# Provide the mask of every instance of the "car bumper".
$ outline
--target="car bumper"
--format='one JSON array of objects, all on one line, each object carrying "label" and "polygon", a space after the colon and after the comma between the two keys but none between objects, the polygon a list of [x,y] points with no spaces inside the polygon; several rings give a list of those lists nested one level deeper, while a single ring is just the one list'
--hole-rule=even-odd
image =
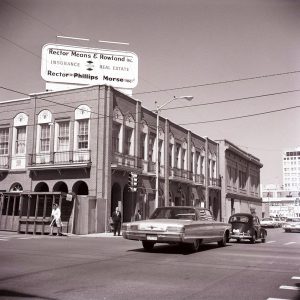
[{"label": "car bumper", "polygon": [[247,233],[232,233],[231,236],[232,239],[250,239],[251,237],[251,235]]},{"label": "car bumper", "polygon": [[185,238],[185,237],[183,233],[169,233],[139,232],[127,231],[123,231],[122,234],[125,239],[143,241],[151,241],[157,243],[185,243],[192,242]]}]

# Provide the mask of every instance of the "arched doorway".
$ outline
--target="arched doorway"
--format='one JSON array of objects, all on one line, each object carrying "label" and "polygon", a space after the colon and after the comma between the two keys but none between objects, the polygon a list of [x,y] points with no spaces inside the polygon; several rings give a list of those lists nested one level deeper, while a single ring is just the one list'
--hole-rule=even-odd
[{"label": "arched doorway", "polygon": [[59,182],[58,182],[54,185],[53,190],[55,192],[61,192],[68,193],[68,188],[66,184],[67,183],[65,183],[61,181]]},{"label": "arched doorway", "polygon": [[118,202],[122,200],[121,197],[121,188],[119,184],[118,183],[114,183],[111,190],[111,214],[110,214],[111,216],[113,212],[118,205]]},{"label": "arched doorway", "polygon": [[34,192],[49,192],[49,188],[47,184],[45,182],[41,182],[37,184],[34,190]]},{"label": "arched doorway", "polygon": [[87,184],[83,181],[79,181],[75,183],[72,190],[75,194],[80,195],[89,195],[89,190]]},{"label": "arched doorway", "polygon": [[134,196],[132,192],[129,192],[129,188],[126,184],[123,190],[123,209],[122,207],[123,215],[123,222],[130,222],[133,215],[133,209],[134,211],[133,204],[133,196]]}]

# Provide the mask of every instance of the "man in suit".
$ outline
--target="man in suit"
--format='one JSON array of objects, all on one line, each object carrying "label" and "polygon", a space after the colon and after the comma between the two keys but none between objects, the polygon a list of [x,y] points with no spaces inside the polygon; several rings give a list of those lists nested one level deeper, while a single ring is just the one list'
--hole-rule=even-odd
[{"label": "man in suit", "polygon": [[114,232],[114,237],[118,231],[118,233],[119,237],[120,236],[121,224],[122,221],[121,212],[120,212],[118,207],[116,207],[116,208],[112,215],[113,224]]}]

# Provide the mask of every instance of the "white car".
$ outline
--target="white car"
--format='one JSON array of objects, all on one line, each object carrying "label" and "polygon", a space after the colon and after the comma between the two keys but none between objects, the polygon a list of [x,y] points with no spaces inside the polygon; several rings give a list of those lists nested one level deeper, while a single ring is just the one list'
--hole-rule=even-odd
[{"label": "white car", "polygon": [[156,209],[148,220],[137,221],[129,223],[124,223],[122,227],[122,234],[125,239],[141,241],[143,246],[146,251],[150,251],[156,243],[181,244],[188,244],[194,252],[198,251],[201,244],[204,243],[217,242],[219,246],[226,246],[226,243],[230,240],[231,224],[217,221],[214,220],[210,211],[206,209],[197,207],[174,206],[172,207],[161,207]]},{"label": "white car", "polygon": [[260,222],[261,226],[264,227],[274,227],[272,228],[278,227],[278,222],[274,219],[276,218],[270,217],[266,218],[263,218]]},{"label": "white car", "polygon": [[296,217],[292,218],[287,218],[286,223],[283,224],[282,228],[283,228],[285,232],[300,231],[300,219],[299,217]]}]

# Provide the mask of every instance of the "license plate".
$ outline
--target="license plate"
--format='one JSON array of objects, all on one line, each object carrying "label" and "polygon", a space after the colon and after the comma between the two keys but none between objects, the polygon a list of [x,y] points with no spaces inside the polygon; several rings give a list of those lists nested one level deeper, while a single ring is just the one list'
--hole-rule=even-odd
[{"label": "license plate", "polygon": [[157,236],[149,235],[147,235],[147,240],[153,240],[151,241],[155,240],[156,241],[157,240]]}]

